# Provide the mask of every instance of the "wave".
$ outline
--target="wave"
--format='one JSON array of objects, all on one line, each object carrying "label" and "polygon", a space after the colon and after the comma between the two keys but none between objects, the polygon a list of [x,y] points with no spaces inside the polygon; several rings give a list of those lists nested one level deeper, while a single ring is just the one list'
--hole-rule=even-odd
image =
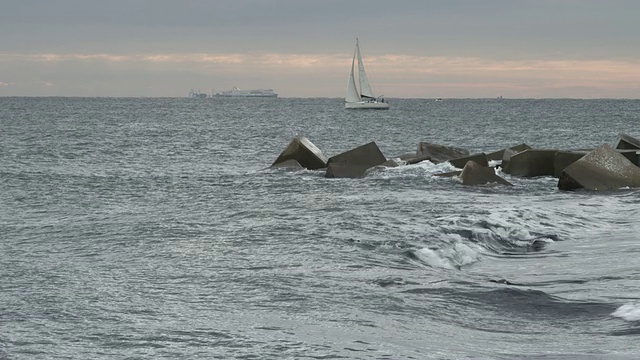
[{"label": "wave", "polygon": [[614,317],[617,317],[627,321],[633,322],[640,321],[640,304],[625,304],[616,309],[611,315]]},{"label": "wave", "polygon": [[[508,286],[497,288],[485,288],[474,290],[463,288],[456,289],[449,287],[411,288],[402,292],[412,294],[428,294],[432,296],[438,295],[448,301],[456,300],[449,305],[467,307],[472,306],[478,310],[489,311],[509,315],[516,315],[520,317],[533,317],[539,319],[579,319],[583,321],[588,320],[601,319],[610,314],[614,305],[605,302],[570,300],[538,290],[530,289],[522,289],[515,287]],[[634,311],[640,310],[639,306],[634,306]]]},{"label": "wave", "polygon": [[480,258],[480,252],[477,250],[461,242],[454,242],[448,246],[438,249],[422,248],[415,251],[413,253],[415,257],[427,265],[432,267],[436,267],[448,269],[460,269],[460,267],[477,262]]},{"label": "wave", "polygon": [[562,240],[558,234],[542,229],[538,231],[530,230],[523,224],[500,221],[494,221],[484,218],[467,218],[456,216],[446,224],[439,227],[426,238],[427,245],[414,251],[412,255],[421,262],[431,267],[450,269],[458,269],[481,260],[485,256],[501,257],[506,256],[548,256],[554,252],[546,250],[547,244]]},{"label": "wave", "polygon": [[388,167],[378,166],[368,170],[367,172],[367,176],[376,178],[387,179],[393,178],[428,177],[439,174],[459,170],[449,163],[448,162],[438,163],[437,164],[427,160],[414,164],[406,165],[406,162],[401,160],[398,158],[393,158],[391,159],[404,166],[394,167]]}]

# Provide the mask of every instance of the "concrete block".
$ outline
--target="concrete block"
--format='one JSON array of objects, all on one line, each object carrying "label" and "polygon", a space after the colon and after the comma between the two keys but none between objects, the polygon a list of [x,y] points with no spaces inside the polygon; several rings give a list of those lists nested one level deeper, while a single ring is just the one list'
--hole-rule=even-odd
[{"label": "concrete block", "polygon": [[462,169],[468,161],[472,161],[482,166],[488,166],[488,162],[487,157],[485,153],[481,153],[457,158],[448,160],[454,167]]},{"label": "concrete block", "polygon": [[563,170],[559,179],[558,188],[562,190],[573,190],[581,188],[600,191],[613,190],[619,189],[625,187],[640,187],[640,168],[636,166],[621,154],[608,145],[602,145],[587,154]]},{"label": "concrete block", "polygon": [[303,136],[296,136],[273,163],[272,166],[290,159],[298,161],[300,165],[308,169],[312,170],[324,168],[327,166],[327,159],[320,149]]},{"label": "concrete block", "polygon": [[587,151],[557,151],[554,158],[554,172],[553,177],[559,178],[562,172],[565,168],[581,158],[589,152]]},{"label": "concrete block", "polygon": [[[492,160],[496,161],[499,160],[503,160],[503,156],[506,149],[502,149],[486,154],[488,160]],[[526,144],[522,143],[523,144],[516,145],[509,148],[507,149],[511,149],[513,154],[532,148]]]},{"label": "concrete block", "polygon": [[489,167],[483,166],[473,161],[468,161],[464,167],[460,175],[461,180],[463,185],[481,185],[489,183],[496,183],[506,185],[513,185],[506,180],[495,174],[495,169]]},{"label": "concrete block", "polygon": [[614,145],[615,150],[616,149],[640,149],[640,140],[634,138],[630,136],[623,133],[619,133],[619,134]]},{"label": "concrete block", "polygon": [[618,152],[630,161],[637,166],[640,166],[640,149],[636,150],[631,149],[629,150],[617,150]]},{"label": "concrete block", "polygon": [[357,177],[364,176],[367,169],[381,164],[387,161],[387,160],[374,141],[332,157],[327,160],[327,170],[325,177],[333,178],[340,177]]},{"label": "concrete block", "polygon": [[444,162],[453,159],[469,155],[469,151],[465,149],[423,142],[420,142],[417,149],[416,154],[418,156],[424,156],[429,157],[431,162],[437,163]]},{"label": "concrete block", "polygon": [[554,161],[556,150],[529,149],[511,156],[507,166],[503,167],[503,172],[516,176],[528,177],[545,176],[554,176]]}]

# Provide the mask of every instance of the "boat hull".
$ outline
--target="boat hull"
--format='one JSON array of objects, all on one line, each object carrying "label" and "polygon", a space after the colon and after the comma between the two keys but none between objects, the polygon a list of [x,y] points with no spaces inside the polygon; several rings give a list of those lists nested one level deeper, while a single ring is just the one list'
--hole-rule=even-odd
[{"label": "boat hull", "polygon": [[389,104],[385,102],[346,102],[345,105],[345,109],[366,109],[381,110],[385,110],[389,109]]},{"label": "boat hull", "polygon": [[274,89],[262,89],[246,90],[242,90],[234,86],[234,89],[214,94],[214,96],[219,97],[275,97],[279,95],[272,90]]},{"label": "boat hull", "polygon": [[266,98],[277,98],[279,94],[268,94],[264,95],[256,94],[215,94],[214,97],[241,97],[245,98],[248,97],[255,98],[253,97]]}]

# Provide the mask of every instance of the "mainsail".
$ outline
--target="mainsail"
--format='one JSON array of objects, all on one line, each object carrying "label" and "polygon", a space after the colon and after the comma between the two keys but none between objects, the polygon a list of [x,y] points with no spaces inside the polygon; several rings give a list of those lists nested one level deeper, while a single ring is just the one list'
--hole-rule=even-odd
[{"label": "mainsail", "polygon": [[354,56],[352,60],[351,70],[349,78],[347,87],[347,91],[345,99],[346,102],[358,102],[362,100],[357,90],[355,81],[354,70],[354,65],[356,56],[357,49],[354,53]]},{"label": "mainsail", "polygon": [[374,96],[367,77],[365,72],[358,41],[357,39],[356,46],[356,50],[358,62],[359,77],[360,87],[360,96],[368,98],[376,98]]}]

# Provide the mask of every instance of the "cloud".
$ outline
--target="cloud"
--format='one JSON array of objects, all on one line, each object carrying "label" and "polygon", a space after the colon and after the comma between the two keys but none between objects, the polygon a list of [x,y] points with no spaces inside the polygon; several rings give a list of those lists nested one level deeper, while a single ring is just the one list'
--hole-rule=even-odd
[{"label": "cloud", "polygon": [[[366,58],[367,67],[386,73],[408,72],[413,73],[528,73],[551,72],[555,74],[564,73],[568,74],[587,73],[607,75],[616,74],[627,74],[640,75],[640,61],[610,60],[497,60],[475,57],[414,56],[408,55],[384,55]],[[352,54],[275,54],[271,53],[261,54],[216,54],[200,53],[116,55],[115,54],[5,54],[0,53],[0,61],[51,62],[85,62],[183,64],[233,64],[241,67],[254,65],[263,66],[275,66],[300,68],[319,67],[343,67],[350,62]]]},{"label": "cloud", "polygon": [[[12,83],[26,83],[19,78],[35,72],[41,84],[61,89],[81,86],[102,86],[101,94],[105,96],[121,94],[117,78],[137,79],[126,83],[128,88],[138,88],[141,93],[153,83],[154,96],[175,96],[186,88],[193,88],[195,82],[206,88],[213,83],[220,89],[238,85],[242,87],[274,87],[284,96],[310,97],[315,96],[342,97],[352,57],[351,53],[306,54],[284,53],[166,53],[144,54],[62,54],[50,53],[36,54],[0,53],[0,62],[24,68],[23,74],[0,85],[6,87]],[[395,55],[380,55],[365,58],[368,74],[378,92],[391,97],[491,97],[496,95],[511,94],[517,97],[573,97],[637,97],[640,80],[640,61],[622,60],[503,60],[479,57]],[[582,89],[573,96],[571,91],[578,88]]]},{"label": "cloud", "polygon": [[350,55],[310,55],[288,54],[234,54],[180,53],[123,55],[107,54],[53,54],[49,53],[43,54],[0,54],[0,60],[36,62],[48,62],[52,63],[73,61],[90,62],[94,61],[118,63],[125,62],[135,63],[140,62],[173,64],[178,63],[199,63],[222,64],[255,65],[309,67],[324,64],[328,61],[334,63],[339,62],[344,63],[346,58],[350,58]]}]

